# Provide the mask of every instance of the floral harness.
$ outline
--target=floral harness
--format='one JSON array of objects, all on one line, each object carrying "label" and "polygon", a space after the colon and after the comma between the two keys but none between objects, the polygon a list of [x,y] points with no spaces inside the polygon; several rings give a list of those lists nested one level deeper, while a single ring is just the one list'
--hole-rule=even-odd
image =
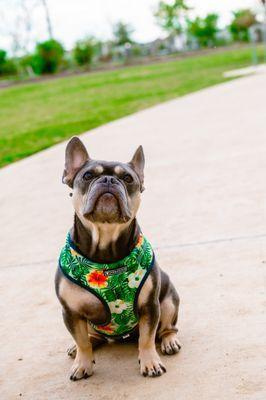
[{"label": "floral harness", "polygon": [[97,296],[104,306],[109,316],[107,322],[101,325],[97,325],[90,323],[97,332],[108,337],[120,337],[124,338],[128,337],[131,331],[138,325],[137,302],[139,293],[153,266],[154,262],[154,255],[151,245],[141,233],[136,246],[130,254],[120,261],[113,263],[102,264],[91,261],[82,255],[71,239],[68,233],[65,245],[61,252],[59,260],[59,265],[63,273],[68,279]]}]

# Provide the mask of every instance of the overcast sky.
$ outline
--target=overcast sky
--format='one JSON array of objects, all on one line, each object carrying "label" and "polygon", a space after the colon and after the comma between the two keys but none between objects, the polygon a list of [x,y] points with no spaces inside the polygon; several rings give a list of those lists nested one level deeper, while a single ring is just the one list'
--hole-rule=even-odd
[{"label": "overcast sky", "polygon": [[[66,48],[71,48],[74,42],[78,39],[88,35],[95,35],[102,39],[107,39],[111,38],[112,30],[112,25],[119,20],[129,23],[135,28],[134,39],[143,42],[152,40],[162,35],[162,32],[156,24],[153,13],[159,0],[47,0],[50,10],[51,18],[54,30],[54,35],[58,40],[62,41]],[[221,24],[226,24],[230,19],[231,11],[235,9],[249,7],[257,9],[261,1],[257,0],[190,0],[189,3],[194,9],[193,14],[204,16],[206,13],[215,12],[221,14]],[[44,20],[42,11],[38,9],[34,11],[34,32],[36,40],[42,40],[46,38],[46,33]],[[7,22],[6,25],[11,26],[14,15],[14,5],[12,10],[12,2],[17,0],[0,0],[0,16],[4,14]],[[8,38],[5,34],[5,30],[0,25],[0,47],[8,48],[10,43]]]}]

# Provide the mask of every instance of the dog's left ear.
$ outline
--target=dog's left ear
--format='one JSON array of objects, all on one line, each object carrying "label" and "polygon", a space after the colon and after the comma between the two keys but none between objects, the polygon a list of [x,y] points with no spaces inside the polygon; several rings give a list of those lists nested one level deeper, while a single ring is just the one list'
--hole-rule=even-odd
[{"label": "dog's left ear", "polygon": [[62,181],[66,184],[72,188],[74,179],[77,173],[82,167],[90,158],[86,149],[84,145],[78,137],[72,137],[70,141],[68,142],[65,153],[65,168],[63,174]]},{"label": "dog's left ear", "polygon": [[141,192],[143,192],[145,188],[144,189],[143,183],[144,185],[144,174],[145,158],[143,148],[142,146],[139,146],[136,151],[132,159],[129,163],[129,164],[135,171],[138,175],[140,179],[141,187]]}]

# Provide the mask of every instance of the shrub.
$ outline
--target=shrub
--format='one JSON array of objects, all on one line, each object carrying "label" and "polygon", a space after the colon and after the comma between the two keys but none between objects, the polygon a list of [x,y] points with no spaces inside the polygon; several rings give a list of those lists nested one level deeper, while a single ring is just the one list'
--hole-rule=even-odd
[{"label": "shrub", "polygon": [[6,62],[7,52],[5,50],[1,49],[0,50],[0,67]]},{"label": "shrub", "polygon": [[0,75],[15,75],[17,72],[17,68],[16,64],[12,59],[8,59],[7,56],[7,52],[4,50],[0,49]]},{"label": "shrub", "polygon": [[24,56],[19,59],[19,67],[20,73],[25,74],[30,76],[34,76],[35,72],[34,64],[35,62],[36,56],[31,54],[29,54]]},{"label": "shrub", "polygon": [[82,66],[91,64],[93,59],[95,47],[95,44],[93,39],[88,38],[88,39],[81,40],[77,42],[73,50],[73,52],[74,58],[78,65]]},{"label": "shrub", "polygon": [[57,41],[51,38],[50,40],[37,44],[35,52],[31,60],[31,65],[33,70],[36,74],[55,73],[61,65],[63,58],[64,53],[64,49],[62,45]]},{"label": "shrub", "polygon": [[[9,58],[3,66],[2,71],[3,75],[16,75],[18,71],[16,62],[14,60],[10,59]],[[1,70],[0,72],[1,74]]]}]

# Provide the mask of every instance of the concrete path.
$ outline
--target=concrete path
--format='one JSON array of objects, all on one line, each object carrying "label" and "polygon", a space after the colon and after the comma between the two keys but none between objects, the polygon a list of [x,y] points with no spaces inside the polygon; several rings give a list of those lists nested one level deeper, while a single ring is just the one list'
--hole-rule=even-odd
[{"label": "concrete path", "polygon": [[266,74],[241,79],[169,102],[120,120],[83,135],[92,157],[112,159],[128,160],[138,144],[143,143],[147,159],[146,182],[142,207],[139,217],[143,230],[155,246],[160,263],[171,276],[181,296],[180,337],[183,347],[179,355],[165,358],[167,374],[157,379],[142,378],[138,373],[137,350],[135,345],[109,345],[97,350],[95,374],[89,380],[73,383],[68,380],[68,372],[72,361],[67,358],[65,350],[72,341],[63,324],[59,305],[54,295],[53,278],[59,250],[72,221],[72,210],[67,188],[60,183],[63,165],[64,143],[0,171],[0,195],[1,313],[0,398],[4,400],[21,398],[33,400],[82,399],[109,400],[163,399],[198,400],[266,400],[265,356],[266,328],[265,310],[266,302],[263,281],[266,263],[266,112]]}]

